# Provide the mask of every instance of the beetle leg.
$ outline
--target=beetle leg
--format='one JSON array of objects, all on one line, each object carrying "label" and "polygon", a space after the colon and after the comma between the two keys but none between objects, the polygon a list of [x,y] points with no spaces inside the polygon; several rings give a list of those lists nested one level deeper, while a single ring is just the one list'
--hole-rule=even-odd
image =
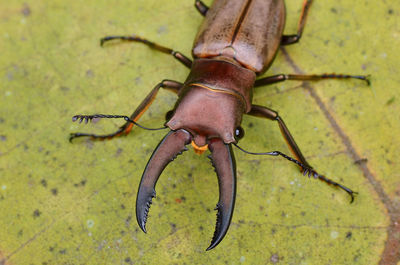
[{"label": "beetle leg", "polygon": [[295,156],[306,168],[302,168],[304,175],[308,174],[313,176],[318,179],[325,182],[330,185],[341,188],[348,193],[351,197],[351,202],[353,202],[355,192],[339,183],[336,182],[318,173],[312,167],[306,160],[299,148],[290,132],[285,124],[283,120],[278,114],[277,112],[273,110],[263,106],[256,105],[252,105],[252,110],[247,114],[258,117],[266,118],[270,120],[275,120],[278,122],[281,132],[285,139],[291,151]]},{"label": "beetle leg", "polygon": [[283,74],[279,74],[273,76],[262,78],[255,81],[254,87],[257,87],[276,83],[281,82],[288,80],[309,81],[316,81],[324,79],[357,79],[365,81],[369,86],[370,84],[369,75],[358,75],[336,74],[329,74],[313,75]]},{"label": "beetle leg", "polygon": [[219,200],[215,209],[218,211],[215,231],[210,245],[206,250],[210,250],[219,244],[226,234],[231,221],[235,203],[236,191],[236,168],[234,155],[232,149],[231,144],[225,144],[222,140],[215,138],[210,141],[208,145],[211,152],[210,158],[217,174],[219,187]]},{"label": "beetle leg", "polygon": [[135,35],[130,35],[132,36],[108,36],[101,39],[100,43],[102,47],[106,41],[107,42],[113,40],[117,40],[135,42],[139,42],[144,44],[151,48],[164,53],[172,55],[172,56],[188,68],[191,68],[192,62],[190,59],[181,53],[153,42]]},{"label": "beetle leg", "polygon": [[303,7],[298,26],[297,34],[291,35],[283,35],[281,41],[281,45],[288,45],[296,43],[300,40],[305,24],[308,12],[312,2],[312,0],[304,0]]},{"label": "beetle leg", "polygon": [[176,156],[187,150],[186,145],[190,143],[192,138],[189,132],[183,129],[175,131],[170,131],[161,141],[154,151],[146,166],[142,176],[137,195],[136,206],[136,215],[137,221],[141,229],[146,233],[146,229],[145,227],[147,220],[149,209],[152,202],[152,198],[156,196],[155,187],[157,181],[160,175],[167,165],[176,158]]},{"label": "beetle leg", "polygon": [[195,5],[196,9],[200,12],[200,14],[204,16],[206,15],[209,8],[200,0],[195,0]]},{"label": "beetle leg", "polygon": [[298,160],[307,166],[311,167],[308,163],[304,157],[295,141],[290,132],[286,126],[283,120],[278,114],[277,112],[269,108],[257,105],[252,105],[251,111],[247,114],[258,117],[266,118],[270,120],[274,120],[278,121],[278,122],[281,132],[285,139],[292,152]]},{"label": "beetle leg", "polygon": [[[130,119],[136,122],[146,110],[147,110],[154,100],[160,88],[164,88],[174,92],[178,93],[183,84],[175,81],[169,80],[164,80],[156,85],[150,93],[146,97],[136,109],[130,117]],[[127,121],[126,123],[119,128],[116,132],[109,134],[104,135],[100,135],[84,133],[71,133],[69,139],[71,142],[74,138],[83,137],[90,137],[92,140],[97,139],[102,140],[106,139],[110,139],[117,136],[125,135],[129,134],[132,129],[134,125],[132,122]]]}]

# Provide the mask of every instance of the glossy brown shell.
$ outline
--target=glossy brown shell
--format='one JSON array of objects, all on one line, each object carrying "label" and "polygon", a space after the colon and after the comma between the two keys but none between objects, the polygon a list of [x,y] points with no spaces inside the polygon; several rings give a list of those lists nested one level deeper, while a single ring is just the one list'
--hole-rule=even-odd
[{"label": "glossy brown shell", "polygon": [[195,58],[210,58],[221,56],[232,58],[245,67],[259,74],[264,72],[272,62],[279,47],[285,23],[285,8],[283,0],[214,0],[212,7],[210,8],[194,42],[194,46],[192,51]]}]

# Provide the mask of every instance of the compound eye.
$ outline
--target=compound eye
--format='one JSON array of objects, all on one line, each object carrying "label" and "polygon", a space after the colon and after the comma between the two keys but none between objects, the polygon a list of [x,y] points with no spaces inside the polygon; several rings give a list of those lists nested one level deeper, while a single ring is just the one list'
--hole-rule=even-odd
[{"label": "compound eye", "polygon": [[167,112],[165,116],[166,121],[169,121],[172,117],[174,113],[174,112],[175,111],[171,110]]},{"label": "compound eye", "polygon": [[244,134],[244,129],[240,126],[238,126],[235,130],[235,138],[238,140],[242,138],[243,138],[245,133]]}]

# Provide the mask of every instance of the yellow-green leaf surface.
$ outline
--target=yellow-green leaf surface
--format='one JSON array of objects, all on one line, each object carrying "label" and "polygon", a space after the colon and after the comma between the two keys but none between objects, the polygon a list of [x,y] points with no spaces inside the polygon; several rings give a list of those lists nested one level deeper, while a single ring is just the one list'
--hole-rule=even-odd
[{"label": "yellow-green leaf surface", "polygon": [[[171,57],[138,44],[127,43],[98,46],[102,36],[134,33],[189,55],[196,32],[203,18],[194,8],[191,0],[72,1],[0,0],[0,264],[319,264],[396,264],[399,260],[399,198],[400,188],[398,154],[400,147],[399,91],[400,1],[344,0],[315,0],[311,8],[303,37],[299,43],[282,49],[266,76],[281,73],[336,73],[371,74],[371,87],[359,80],[306,82],[290,81],[256,89],[253,102],[278,110],[311,164],[323,174],[359,192],[353,205],[346,193],[319,181],[303,177],[295,166],[283,159],[247,155],[237,150],[238,187],[235,211],[229,233],[216,249],[205,253],[215,226],[215,205],[218,199],[217,179],[208,158],[190,152],[178,157],[164,172],[160,178],[145,235],[137,226],[134,211],[136,193],[142,171],[154,148],[166,132],[162,131],[151,132],[136,128],[130,135],[109,141],[93,142],[82,139],[70,144],[67,139],[71,132],[112,133],[123,121],[104,120],[86,125],[71,123],[72,115],[100,113],[129,115],[151,89],[164,78],[184,81],[189,71]],[[275,122],[246,116],[242,122],[247,134],[240,144],[250,151],[289,151]],[[163,124],[165,113],[173,107],[176,96],[162,90],[153,105],[141,119],[143,125],[156,128]],[[296,30],[303,0],[286,1],[288,14],[285,32],[292,35]]]}]

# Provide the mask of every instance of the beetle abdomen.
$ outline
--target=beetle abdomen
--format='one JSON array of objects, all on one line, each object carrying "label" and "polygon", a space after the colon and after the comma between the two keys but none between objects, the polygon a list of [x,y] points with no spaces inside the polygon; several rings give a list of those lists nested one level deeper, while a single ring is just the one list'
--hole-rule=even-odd
[{"label": "beetle abdomen", "polygon": [[210,58],[218,56],[226,56],[234,59],[243,66],[257,73],[262,73],[267,69],[275,56],[280,43],[285,21],[285,9],[283,0],[215,0],[212,6],[209,10],[205,19],[194,42],[193,55],[196,58]]}]

